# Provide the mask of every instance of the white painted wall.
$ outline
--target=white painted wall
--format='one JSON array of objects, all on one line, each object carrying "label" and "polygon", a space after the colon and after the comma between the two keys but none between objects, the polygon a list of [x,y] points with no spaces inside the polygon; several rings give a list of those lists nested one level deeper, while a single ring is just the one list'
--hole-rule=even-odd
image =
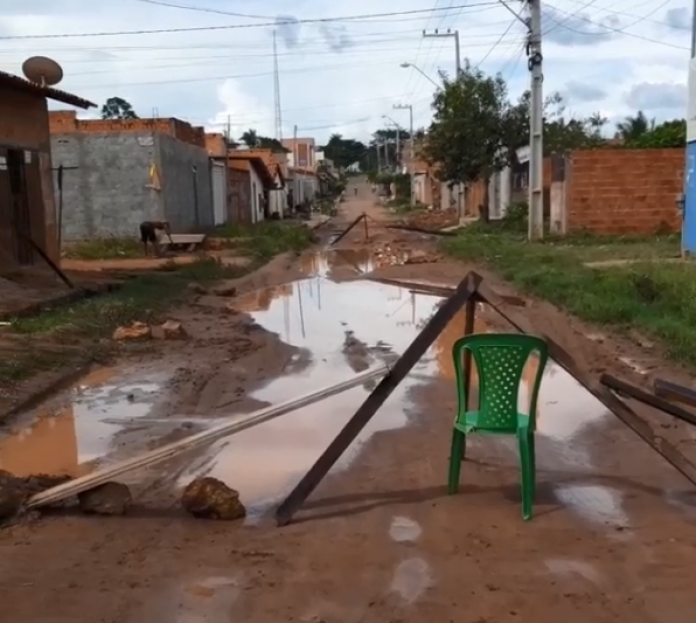
[{"label": "white painted wall", "polygon": [[211,179],[213,195],[213,201],[214,223],[217,226],[225,223],[226,219],[226,205],[227,187],[226,164],[222,162],[211,161]]},{"label": "white painted wall", "polygon": [[252,223],[257,223],[264,220],[263,205],[263,184],[261,180],[253,167],[250,166],[250,175],[251,193],[250,191],[252,218]]}]

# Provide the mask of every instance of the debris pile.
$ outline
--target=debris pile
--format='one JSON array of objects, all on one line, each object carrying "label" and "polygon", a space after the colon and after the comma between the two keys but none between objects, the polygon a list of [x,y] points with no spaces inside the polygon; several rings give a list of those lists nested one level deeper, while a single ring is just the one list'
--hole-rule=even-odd
[{"label": "debris pile", "polygon": [[167,320],[161,327],[164,339],[169,340],[180,340],[185,339],[189,336],[180,322],[172,320]]},{"label": "debris pile", "polygon": [[420,211],[412,215],[402,224],[428,230],[436,230],[455,225],[458,223],[458,212],[453,207],[445,210],[436,210]]},{"label": "debris pile", "polygon": [[239,493],[218,479],[210,477],[196,478],[184,489],[181,499],[182,508],[195,517],[200,518],[230,521],[246,517],[246,510],[239,498]]}]

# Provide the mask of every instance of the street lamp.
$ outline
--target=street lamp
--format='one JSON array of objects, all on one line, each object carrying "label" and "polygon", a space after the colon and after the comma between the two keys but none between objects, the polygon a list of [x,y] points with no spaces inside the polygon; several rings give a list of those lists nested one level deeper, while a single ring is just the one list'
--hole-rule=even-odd
[{"label": "street lamp", "polygon": [[410,68],[414,69],[418,72],[429,81],[437,88],[439,89],[441,86],[416,65],[412,63],[404,62],[399,65],[403,68]]}]

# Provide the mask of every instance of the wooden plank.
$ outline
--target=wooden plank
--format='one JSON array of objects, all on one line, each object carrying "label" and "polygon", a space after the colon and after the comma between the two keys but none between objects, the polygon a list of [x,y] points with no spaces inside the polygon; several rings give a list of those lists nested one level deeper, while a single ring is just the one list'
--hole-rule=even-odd
[{"label": "wooden plank", "polygon": [[692,407],[696,407],[696,392],[694,389],[665,380],[661,379],[655,379],[653,386],[654,394],[658,397],[676,402],[680,402]]},{"label": "wooden plank", "polygon": [[401,382],[470,297],[474,296],[482,277],[470,272],[457,288],[455,293],[444,302],[394,365],[391,371],[371,393],[325,451],[293,490],[276,510],[276,519],[279,526],[287,525],[304,502],[315,489],[395,389]]},{"label": "wooden plank", "polygon": [[[427,294],[431,294],[435,296],[446,297],[450,296],[455,292],[456,287],[445,284],[438,284],[426,281],[396,279],[373,276],[368,276],[367,279],[387,284],[410,289],[418,293]],[[505,295],[498,295],[506,304],[523,307],[526,306],[526,301],[520,297]]]},{"label": "wooden plank", "polygon": [[334,240],[330,242],[330,246],[334,245],[341,241],[347,234],[363,220],[366,218],[364,213],[358,217],[340,234]]},{"label": "wooden plank", "polygon": [[504,300],[484,284],[479,284],[478,294],[506,320],[520,332],[539,335],[547,341],[550,357],[601,402],[621,421],[690,481],[696,485],[696,466],[692,463],[669,442],[655,433],[647,422],[640,417],[633,409],[614,394],[596,378],[584,370],[580,370],[574,360],[564,349],[548,336],[535,330],[530,321],[515,310],[504,309]]},{"label": "wooden plank", "polygon": [[692,425],[696,425],[696,415],[677,405],[672,404],[666,400],[648,392],[623,380],[608,374],[603,374],[600,378],[600,382],[614,391],[641,402],[679,419]]},{"label": "wooden plank", "polygon": [[248,415],[234,419],[199,433],[132,458],[98,470],[92,473],[52,488],[33,496],[27,504],[28,508],[37,507],[53,504],[110,481],[126,473],[162,462],[242,431],[291,412],[385,375],[389,373],[389,366],[382,365],[357,375],[350,379],[277,405],[265,408]]},{"label": "wooden plank", "polygon": [[447,236],[452,237],[458,235],[457,232],[441,230],[434,230],[426,229],[414,226],[402,225],[384,225],[388,229],[394,229],[439,236]]},{"label": "wooden plank", "polygon": [[168,238],[170,244],[179,245],[200,244],[206,239],[206,234],[172,234],[166,238]]}]

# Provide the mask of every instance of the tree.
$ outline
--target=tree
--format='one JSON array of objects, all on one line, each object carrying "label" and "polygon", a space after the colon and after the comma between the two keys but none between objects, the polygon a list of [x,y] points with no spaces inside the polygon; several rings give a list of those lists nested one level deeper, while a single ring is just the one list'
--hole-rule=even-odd
[{"label": "tree", "polygon": [[134,111],[132,105],[127,101],[119,97],[112,97],[107,99],[101,110],[101,115],[102,119],[139,119],[138,115]]},{"label": "tree", "polygon": [[493,172],[509,164],[511,150],[521,146],[514,144],[523,138],[514,139],[515,124],[519,125],[520,110],[510,106],[505,82],[500,75],[492,77],[475,68],[466,60],[460,76],[454,80],[445,80],[441,89],[435,94],[433,104],[434,116],[421,153],[431,164],[437,164],[438,176],[443,181],[465,183],[472,183],[480,179],[484,180],[486,191],[482,213],[482,218],[486,221],[488,201],[487,192],[489,180]]},{"label": "tree", "polygon": [[626,143],[637,140],[643,135],[655,129],[655,119],[649,120],[643,111],[639,111],[635,117],[628,116],[621,122],[617,123],[615,137],[621,139]]},{"label": "tree", "polygon": [[334,163],[338,168],[346,168],[362,159],[367,149],[365,144],[355,139],[345,139],[341,134],[332,134],[326,145],[322,148],[326,157]]},{"label": "tree", "polygon": [[674,119],[676,120],[667,121],[655,126],[654,122],[653,127],[634,138],[630,139],[624,143],[624,147],[636,149],[648,149],[683,148],[686,143],[686,119]]},{"label": "tree", "polygon": [[249,129],[240,136],[240,141],[250,148],[254,148],[259,146],[259,138],[255,130]]}]

